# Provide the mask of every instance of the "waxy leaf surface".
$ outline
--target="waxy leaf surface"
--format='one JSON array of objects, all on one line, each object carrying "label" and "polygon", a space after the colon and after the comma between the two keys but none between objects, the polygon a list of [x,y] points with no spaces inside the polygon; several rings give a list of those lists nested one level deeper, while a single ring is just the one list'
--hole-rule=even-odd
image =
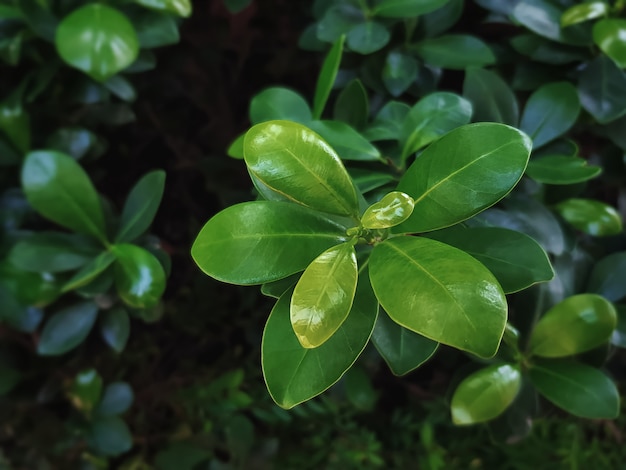
[{"label": "waxy leaf surface", "polygon": [[37,347],[38,354],[43,355],[60,355],[78,346],[87,336],[91,330],[97,317],[98,308],[93,302],[83,302],[66,308],[53,314],[47,321],[41,333]]},{"label": "waxy leaf surface", "polygon": [[299,122],[305,124],[312,120],[312,114],[309,106],[305,99],[299,94],[287,88],[273,87],[264,90],[254,96],[250,103],[250,119],[253,124],[274,120],[285,120]]},{"label": "waxy leaf surface", "polygon": [[111,250],[116,257],[115,272],[115,282],[118,294],[126,304],[136,308],[149,308],[156,305],[164,292],[166,278],[164,269],[158,259],[151,253],[145,249],[133,244],[118,244],[112,246]]},{"label": "waxy leaf surface", "polygon": [[562,217],[574,227],[584,232],[594,236],[606,236],[619,234],[622,230],[622,222],[619,213],[612,207],[602,202],[591,199],[580,199],[575,198],[568,199],[556,205],[555,208]]},{"label": "waxy leaf surface", "polygon": [[410,216],[413,211],[414,206],[414,202],[412,198],[406,194],[398,191],[394,191],[386,195],[378,202],[373,204],[366,210],[361,219],[362,226],[367,229],[382,229],[391,227],[400,224]]},{"label": "waxy leaf surface", "polygon": [[343,48],[345,40],[345,36],[341,35],[334,43],[327,55],[322,66],[317,82],[313,102],[313,109],[312,113],[314,119],[321,119],[325,107],[332,88],[335,82],[343,54]]},{"label": "waxy leaf surface", "polygon": [[626,67],[626,19],[609,18],[603,19],[595,23],[593,29],[593,35],[594,41],[603,52],[615,62],[617,66],[623,69]]},{"label": "waxy leaf surface", "polygon": [[626,87],[626,73],[622,70],[608,57],[601,55],[588,64],[579,77],[578,88],[579,97],[583,108],[587,111],[601,124],[605,124],[617,119],[626,113],[626,94],[622,92]]},{"label": "waxy leaf surface", "polygon": [[165,172],[160,170],[151,172],[142,177],[133,188],[129,194],[124,205],[120,221],[120,226],[116,238],[116,242],[126,242],[134,240],[148,230],[155,216],[161,201],[163,195],[165,180]]},{"label": "waxy leaf surface", "polygon": [[421,41],[414,46],[417,53],[425,62],[433,66],[451,69],[464,69],[471,66],[483,66],[495,63],[496,58],[489,46],[481,40],[473,36],[457,34],[449,34]]},{"label": "waxy leaf surface", "polygon": [[583,182],[598,176],[602,172],[602,168],[594,165],[588,165],[586,160],[581,158],[562,155],[549,155],[542,157],[531,159],[526,170],[526,174],[536,181],[547,184],[564,185],[573,184]]}]

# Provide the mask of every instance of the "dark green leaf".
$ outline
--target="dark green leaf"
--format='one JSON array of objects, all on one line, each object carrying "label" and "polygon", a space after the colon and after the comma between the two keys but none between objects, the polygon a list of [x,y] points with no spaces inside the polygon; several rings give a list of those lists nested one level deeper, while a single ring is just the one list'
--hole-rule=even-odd
[{"label": "dark green leaf", "polygon": [[136,31],[138,41],[141,48],[146,49],[155,48],[178,43],[180,39],[178,27],[176,20],[171,15],[153,11],[147,11],[133,18],[133,25]]},{"label": "dark green leaf", "polygon": [[366,193],[393,181],[394,181],[394,177],[387,173],[374,172],[370,170],[354,169],[350,169],[349,172],[354,183],[361,193]]},{"label": "dark green leaf", "polygon": [[287,88],[274,87],[266,89],[254,96],[250,104],[250,120],[254,124],[272,120],[285,120],[299,122],[306,125],[312,120],[312,115],[309,106],[304,98],[299,94]]},{"label": "dark green leaf", "polygon": [[603,19],[595,23],[593,29],[593,35],[594,41],[602,51],[616,63],[619,68],[626,68],[626,20],[613,18],[609,19]]},{"label": "dark green leaf", "polygon": [[618,319],[616,328],[613,333],[611,339],[611,344],[621,348],[626,348],[626,307],[623,305],[617,305],[616,308]]},{"label": "dark green leaf", "polygon": [[626,277],[626,252],[617,252],[609,255],[600,260],[594,267],[589,278],[588,291],[596,293],[601,295],[610,301],[614,302],[623,299],[626,295],[626,283],[623,282]]},{"label": "dark green leaf", "polygon": [[371,141],[390,140],[399,140],[403,124],[411,108],[404,103],[394,101],[390,101],[383,106],[370,126],[366,130],[363,135]]},{"label": "dark green leaf", "polygon": [[601,55],[589,63],[580,76],[578,84],[578,92],[582,106],[601,124],[605,124],[615,120],[626,113],[626,94],[622,92],[626,87],[626,74],[609,58]]},{"label": "dark green leaf", "polygon": [[507,83],[503,80],[494,72],[479,68],[471,67],[466,72],[463,87],[463,95],[471,102],[473,110],[473,120],[477,122],[484,121],[488,121],[497,122],[513,126],[517,126],[519,118],[519,113],[518,104],[515,96]]},{"label": "dark green leaf", "polygon": [[102,393],[102,378],[95,369],[88,369],[77,374],[69,390],[69,397],[74,407],[83,412],[89,414],[99,401]]},{"label": "dark green leaf", "polygon": [[251,4],[252,0],[224,0],[224,3],[228,9],[231,13],[238,13],[246,8]]},{"label": "dark green leaf", "polygon": [[264,295],[278,299],[288,290],[295,286],[299,279],[301,275],[300,273],[297,273],[282,279],[275,281],[263,284],[261,287],[261,291]]},{"label": "dark green leaf", "polygon": [[133,444],[132,436],[125,422],[118,417],[104,417],[98,418],[91,422],[88,436],[87,438],[89,446],[98,454],[112,457],[123,454],[132,448]]},{"label": "dark green leaf", "polygon": [[390,34],[387,28],[381,23],[374,21],[366,21],[351,28],[346,37],[347,44],[350,49],[361,54],[370,54],[383,48],[390,41]]},{"label": "dark green leaf", "polygon": [[573,62],[578,62],[588,60],[588,52],[579,47],[560,44],[550,40],[542,38],[531,33],[518,35],[511,40],[511,45],[519,52],[538,62],[552,65],[567,64]]},{"label": "dark green leaf", "polygon": [[561,155],[550,155],[548,156],[531,159],[526,170],[527,175],[537,181],[542,183],[558,185],[566,185],[578,183],[586,181],[596,177],[602,172],[602,168],[597,166],[589,166],[586,160],[580,158]]},{"label": "dark green leaf", "polygon": [[425,15],[421,16],[420,21],[420,26],[426,37],[434,37],[442,34],[456,24],[462,15],[464,4],[464,0],[448,0],[443,6]]},{"label": "dark green leaf", "polygon": [[130,385],[125,382],[115,382],[108,385],[105,389],[101,400],[94,412],[100,416],[112,416],[119,415],[126,412],[132,404],[134,399],[134,394]]},{"label": "dark green leaf", "polygon": [[93,258],[94,253],[81,237],[71,234],[51,232],[39,232],[23,239],[16,244],[9,253],[9,260],[19,269],[36,272],[60,272],[72,270],[81,267]]},{"label": "dark green leaf", "polygon": [[165,289],[165,272],[157,258],[148,251],[138,246],[130,244],[115,244],[110,249],[116,258],[115,269],[115,282],[118,294],[125,303],[132,307],[144,309],[153,307],[158,303]]},{"label": "dark green leaf", "polygon": [[320,119],[322,115],[332,88],[334,84],[342,57],[345,36],[341,36],[332,46],[323,64],[318,78],[313,101],[313,110],[312,114],[314,119]]},{"label": "dark green leaf", "polygon": [[357,6],[345,3],[334,5],[327,8],[324,15],[317,24],[316,33],[318,39],[325,42],[335,43],[354,26],[361,23],[365,20],[363,13]]},{"label": "dark green leaf", "polygon": [[130,322],[128,314],[122,307],[116,307],[102,314],[100,325],[100,331],[103,339],[115,352],[119,353],[123,351],[129,338],[130,330]]},{"label": "dark green leaf", "polygon": [[358,130],[363,128],[367,123],[369,115],[369,101],[366,89],[359,79],[354,79],[348,83],[338,96],[335,103],[333,116],[335,120],[342,121]]},{"label": "dark green leaf", "polygon": [[98,137],[92,132],[87,129],[78,127],[60,128],[50,135],[46,141],[46,147],[69,155],[78,160],[84,157],[91,151],[97,149],[99,142]]},{"label": "dark green leaf", "polygon": [[20,11],[22,17],[34,32],[39,36],[50,42],[54,40],[55,33],[58,23],[56,16],[52,13],[49,6],[49,2],[43,2],[40,0],[21,0],[17,2],[13,2]]},{"label": "dark green leaf", "polygon": [[320,135],[338,154],[344,160],[371,161],[381,160],[381,156],[379,150],[371,144],[368,140],[347,124],[339,121],[321,120],[323,121],[314,121],[309,124],[309,127]]},{"label": "dark green leaf", "polygon": [[372,15],[393,18],[409,18],[428,13],[437,9],[446,4],[450,0],[379,0],[372,10]]},{"label": "dark green leaf", "polygon": [[13,146],[22,153],[26,153],[30,150],[31,142],[31,129],[30,116],[24,108],[21,98],[21,93],[19,90],[11,95],[0,104],[0,131],[4,133]]},{"label": "dark green leaf", "polygon": [[109,251],[105,251],[83,266],[62,288],[62,292],[67,292],[79,288],[88,284],[94,280],[108,268],[115,260],[115,256]]},{"label": "dark green leaf", "polygon": [[619,213],[612,207],[599,201],[590,199],[579,199],[573,198],[563,201],[555,206],[556,211],[568,222],[577,229],[594,236],[607,236],[619,234],[622,230],[622,222]]},{"label": "dark green leaf", "polygon": [[136,91],[132,84],[125,78],[120,75],[116,75],[103,82],[103,86],[109,90],[115,96],[119,98],[124,101],[131,102],[135,101],[136,97]]},{"label": "dark green leaf", "polygon": [[192,10],[191,0],[135,0],[135,2],[147,8],[176,14],[182,17],[190,17]]},{"label": "dark green leaf", "polygon": [[433,66],[451,69],[464,69],[471,66],[479,67],[495,63],[496,59],[489,46],[479,39],[473,36],[457,34],[449,34],[430,39],[426,39],[417,43],[414,48],[418,55],[427,63]]},{"label": "dark green leaf", "polygon": [[37,347],[38,354],[43,355],[60,355],[73,349],[83,342],[91,330],[97,317],[98,308],[93,302],[83,302],[66,308],[55,313],[48,319],[41,333]]},{"label": "dark green leaf", "polygon": [[417,78],[418,70],[418,65],[416,60],[409,55],[398,51],[392,51],[387,55],[384,67],[382,71],[382,79],[386,88],[392,96],[396,97],[404,93]]},{"label": "dark green leaf", "polygon": [[540,36],[559,42],[567,44],[580,45],[588,45],[591,41],[591,35],[589,29],[584,25],[577,25],[571,26],[565,29],[561,29],[560,22],[563,11],[553,2],[549,0],[522,0],[516,4],[513,13],[513,18],[524,26]]}]

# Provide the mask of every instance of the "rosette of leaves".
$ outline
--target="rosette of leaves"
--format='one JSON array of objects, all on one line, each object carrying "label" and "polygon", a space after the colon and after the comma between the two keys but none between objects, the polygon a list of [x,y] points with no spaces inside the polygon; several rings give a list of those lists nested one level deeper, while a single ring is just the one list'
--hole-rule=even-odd
[{"label": "rosette of leaves", "polygon": [[[269,121],[254,126],[246,133],[243,144],[245,163],[262,200],[238,204],[221,211],[206,223],[192,246],[192,256],[203,272],[220,281],[244,285],[260,284],[264,293],[279,298],[265,326],[262,345],[263,372],[270,394],[278,404],[288,409],[326,390],[350,368],[373,334],[374,343],[394,372],[404,374],[429,358],[440,342],[485,358],[495,355],[508,319],[504,283],[508,293],[551,278],[553,273],[545,252],[531,239],[511,231],[477,233],[469,229],[460,235],[448,233],[446,241],[436,239],[441,230],[463,222],[503,198],[521,178],[530,154],[530,140],[523,132],[503,124],[481,123],[458,127],[427,147],[405,173],[396,189],[368,207],[334,149],[317,134],[303,125],[287,121]],[[465,248],[463,242],[477,237],[494,241]],[[432,237],[413,235],[428,232]],[[528,250],[519,257],[519,248]]]}]

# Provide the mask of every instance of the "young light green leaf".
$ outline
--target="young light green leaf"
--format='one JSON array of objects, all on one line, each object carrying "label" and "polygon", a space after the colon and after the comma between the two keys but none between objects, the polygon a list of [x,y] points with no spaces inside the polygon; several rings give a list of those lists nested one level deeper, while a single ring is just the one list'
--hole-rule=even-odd
[{"label": "young light green leaf", "polygon": [[378,16],[390,18],[409,18],[425,14],[435,10],[445,5],[450,0],[380,0],[373,9],[371,13],[375,16]]},{"label": "young light green leaf", "polygon": [[341,215],[358,216],[358,204],[355,189],[340,159],[333,149],[318,135],[302,125],[286,121],[270,121],[252,127],[246,135],[244,145],[244,157],[250,173],[270,189],[299,204],[321,211]]},{"label": "young light green leaf", "polygon": [[539,282],[550,281],[554,276],[554,271],[546,253],[536,241],[524,234],[516,231],[494,227],[474,227],[469,229],[453,228],[435,232],[429,232],[426,236],[460,249],[474,257],[488,268],[494,275],[502,287],[505,293],[511,293],[519,291]]},{"label": "young light green leaf", "polygon": [[244,145],[245,133],[238,136],[230,145],[227,150],[227,155],[233,158],[243,160],[244,158]]},{"label": "young light green leaf", "polygon": [[601,17],[607,15],[609,11],[609,5],[603,1],[587,1],[583,3],[574,5],[566,10],[561,16],[560,21],[561,27],[565,27]]},{"label": "young light green leaf", "polygon": [[462,251],[434,240],[407,236],[390,239],[375,246],[370,258],[370,276],[373,288],[380,303],[394,321],[415,332],[431,339],[483,357],[491,357],[496,353],[503,333],[507,315],[507,303],[502,289],[493,275],[484,266],[471,256]]},{"label": "young light green leaf", "polygon": [[395,191],[386,195],[378,202],[373,204],[366,210],[361,219],[361,223],[365,229],[383,229],[395,226],[401,223],[405,220],[412,214],[414,207],[414,202],[412,198],[403,192]]},{"label": "young light green leaf", "polygon": [[20,269],[35,272],[60,272],[69,271],[81,267],[94,257],[93,249],[81,237],[72,234],[52,232],[40,232],[24,238],[14,245],[8,256],[10,262]]},{"label": "young light green leaf", "polygon": [[622,92],[626,87],[626,73],[622,70],[608,57],[601,55],[590,62],[580,75],[578,85],[578,93],[582,105],[600,124],[605,124],[617,119],[626,113],[626,94]]},{"label": "young light green leaf", "polygon": [[53,151],[36,151],[28,154],[22,168],[21,179],[23,189],[30,204],[43,216],[74,231],[91,235],[102,241],[106,241],[106,234],[103,211],[99,197],[88,176],[76,161],[67,155]]},{"label": "young light green leaf", "polygon": [[364,137],[347,124],[339,121],[323,120],[310,122],[309,128],[318,133],[337,153],[343,160],[368,161],[373,161],[382,160],[380,151]]},{"label": "young light green leaf", "polygon": [[98,308],[93,302],[83,302],[66,308],[55,313],[48,319],[41,333],[37,347],[38,354],[46,356],[55,355],[60,355],[73,349],[83,342],[91,330],[97,317]]},{"label": "young light green leaf", "polygon": [[603,19],[595,23],[593,29],[593,36],[595,44],[622,69],[626,67],[626,20],[614,18]]},{"label": "young light green leaf", "polygon": [[110,249],[116,258],[115,269],[115,282],[118,294],[125,303],[131,307],[144,309],[153,307],[158,303],[165,289],[166,276],[163,267],[156,257],[145,249],[133,244],[115,244]]},{"label": "young light green leaf", "polygon": [[588,286],[588,291],[602,295],[608,300],[614,302],[618,301],[626,297],[626,285],[623,281],[626,277],[626,252],[617,252],[609,255],[603,258],[594,266],[589,279]]},{"label": "young light green leaf", "polygon": [[415,209],[412,216],[394,230],[398,233],[407,232],[423,232],[446,227],[467,219],[499,201],[512,189],[524,173],[530,153],[531,141],[523,132],[503,124],[489,123],[476,123],[460,127],[451,131],[429,146],[409,168],[401,180],[397,189],[413,197],[415,201]]},{"label": "young light green leaf", "polygon": [[402,149],[401,159],[404,161],[415,152],[453,129],[470,122],[472,114],[472,106],[470,102],[458,95],[446,92],[436,92],[422,98],[416,105],[412,107],[403,124],[400,137],[400,141]]},{"label": "young light green leaf", "polygon": [[133,0],[137,3],[147,8],[172,13],[185,18],[190,16],[192,11],[192,6],[190,0]]},{"label": "young light green leaf", "polygon": [[108,384],[103,393],[102,399],[96,409],[94,410],[97,415],[102,416],[114,416],[122,414],[128,410],[134,400],[134,394],[132,388],[125,382],[116,382]]},{"label": "young light green leaf", "polygon": [[254,96],[250,103],[250,119],[253,124],[274,120],[284,120],[297,122],[307,125],[312,119],[312,114],[308,104],[304,98],[299,94],[287,88],[275,87],[266,89]]},{"label": "young light green leaf", "polygon": [[110,251],[104,251],[87,263],[65,283],[62,289],[62,292],[67,292],[79,288],[88,284],[94,280],[108,268],[115,260],[115,257]]},{"label": "young light green leaf", "polygon": [[306,269],[296,285],[291,299],[290,310],[290,318],[292,326],[300,344],[305,348],[317,348],[323,344],[336,333],[346,319],[351,309],[356,289],[358,277],[358,270],[355,250],[352,243],[345,243],[328,249],[318,256]]},{"label": "young light green leaf", "polygon": [[617,315],[614,306],[601,296],[594,294],[580,294],[568,298],[553,307],[544,314],[534,328],[529,343],[529,349],[531,354],[544,357],[564,357],[587,351],[608,342],[611,335],[617,324]]},{"label": "young light green leaf", "polygon": [[341,61],[345,37],[343,34],[332,46],[322,66],[317,82],[313,103],[313,110],[312,114],[314,119],[320,119],[322,115],[332,88],[334,84]]},{"label": "young light green leaf", "polygon": [[116,307],[104,313],[102,316],[100,324],[100,332],[103,339],[115,352],[119,353],[124,350],[130,334],[130,321],[127,311],[120,307]]},{"label": "young light green leaf", "polygon": [[210,219],[200,232],[191,250],[192,257],[201,269],[207,274],[221,281],[239,284],[260,284],[281,279],[303,270],[322,252],[331,247],[347,240],[346,228],[328,219],[318,212],[294,204],[264,201],[258,201],[231,206]]},{"label": "young light green leaf", "polygon": [[382,49],[389,41],[391,36],[386,26],[376,21],[367,21],[362,23],[358,24],[351,28],[346,37],[348,47],[352,50],[361,54],[367,55]]},{"label": "young light green leaf", "polygon": [[372,342],[389,367],[393,374],[399,376],[404,375],[419,367],[431,358],[437,350],[439,343],[431,340],[397,324],[383,311],[379,315],[372,336]]},{"label": "young light green leaf", "polygon": [[556,211],[569,223],[577,229],[594,236],[607,236],[619,234],[622,230],[622,221],[618,212],[612,207],[602,202],[591,199],[586,199],[572,198],[561,202],[555,206]]},{"label": "young light green leaf", "polygon": [[555,82],[543,86],[530,96],[521,119],[520,128],[532,138],[535,149],[540,147],[562,135],[570,129],[576,121],[580,110],[580,102],[575,87],[568,82]]},{"label": "young light green leaf", "polygon": [[386,88],[392,96],[397,97],[404,93],[416,79],[418,74],[418,62],[411,56],[399,51],[392,51],[387,54],[385,64],[382,71],[382,79]]},{"label": "young light green leaf", "polygon": [[96,80],[103,81],[114,75],[134,62],[138,55],[139,49],[139,42],[134,28],[126,16],[119,11],[109,6],[97,3],[90,3],[73,11],[62,20],[56,31],[55,42],[58,53],[67,64],[86,73]]},{"label": "young light green leaf", "polygon": [[508,84],[494,72],[480,68],[471,67],[466,70],[465,79],[463,85],[463,96],[471,102],[473,111],[472,115],[475,122],[487,121],[497,122],[513,126],[518,126],[519,114],[518,104],[515,96]]},{"label": "young light green leaf", "polygon": [[165,180],[165,172],[161,170],[150,172],[141,178],[130,191],[123,208],[120,221],[120,227],[116,236],[116,242],[127,242],[132,241],[144,233],[150,226],[158,209],[163,195]]},{"label": "young light green leaf", "polygon": [[348,317],[336,334],[318,348],[311,349],[303,348],[298,341],[290,322],[290,302],[291,292],[286,292],[277,303],[269,317],[263,333],[262,348],[262,362],[264,378],[270,394],[276,403],[283,408],[289,409],[320,394],[337,382],[356,360],[368,342],[376,321],[378,305],[366,275],[359,280],[352,308]]},{"label": "young light green leaf", "polygon": [[451,34],[423,40],[413,46],[418,55],[427,63],[433,66],[451,69],[457,69],[461,70],[471,66],[481,67],[487,65],[495,63],[496,59],[489,46],[479,39],[473,36],[457,34]]},{"label": "young light green leaf", "polygon": [[338,96],[334,106],[333,116],[335,120],[341,121],[349,125],[358,130],[363,128],[367,123],[369,115],[369,99],[365,88],[359,79],[354,79],[347,84]]},{"label": "young light green leaf", "polygon": [[518,366],[510,364],[495,364],[478,371],[465,378],[457,387],[451,401],[451,413],[454,424],[461,425],[466,425],[484,422],[495,418],[501,414],[509,407],[516,397],[521,387],[521,373]]},{"label": "young light green leaf", "polygon": [[602,172],[602,168],[594,165],[588,165],[587,160],[581,158],[561,155],[550,155],[537,158],[531,159],[528,164],[526,171],[527,175],[536,181],[547,184],[562,185],[574,184],[586,181],[595,178]]},{"label": "young light green leaf", "polygon": [[558,361],[542,361],[541,363],[533,364],[529,371],[530,379],[541,395],[560,408],[578,417],[593,419],[615,419],[619,413],[619,395],[615,384],[602,372],[590,366],[574,362]]}]

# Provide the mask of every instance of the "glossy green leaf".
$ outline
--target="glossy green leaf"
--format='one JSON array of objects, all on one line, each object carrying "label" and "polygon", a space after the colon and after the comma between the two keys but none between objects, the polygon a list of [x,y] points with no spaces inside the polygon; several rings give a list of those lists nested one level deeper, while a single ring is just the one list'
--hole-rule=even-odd
[{"label": "glossy green leaf", "polygon": [[551,40],[540,37],[532,33],[528,33],[515,36],[511,41],[511,44],[516,51],[526,56],[535,61],[551,65],[557,65],[566,64],[588,60],[589,56],[586,50],[576,46],[557,43]]},{"label": "glossy green leaf", "polygon": [[304,98],[299,94],[287,88],[274,87],[266,89],[254,96],[250,103],[250,119],[253,124],[274,120],[285,120],[299,122],[303,124],[309,123],[312,119],[312,114],[308,104]]},{"label": "glossy green leaf", "polygon": [[534,180],[542,183],[558,185],[566,185],[580,183],[595,178],[602,172],[602,168],[594,165],[588,165],[587,160],[581,158],[561,155],[547,155],[549,156],[531,159],[526,170],[526,174]]},{"label": "glossy green leaf", "polygon": [[431,12],[420,17],[420,29],[426,37],[432,37],[439,36],[446,31],[454,26],[462,16],[464,7],[464,0],[448,0],[448,2],[439,8]]},{"label": "glossy green leaf", "polygon": [[418,72],[418,62],[411,56],[399,51],[392,51],[387,54],[384,66],[382,72],[382,79],[386,88],[392,96],[397,97],[403,93],[414,83],[417,78]]},{"label": "glossy green leaf", "polygon": [[505,293],[511,293],[519,291],[539,282],[550,281],[554,276],[554,271],[546,253],[536,241],[522,233],[502,228],[492,227],[475,227],[467,229],[454,228],[441,231],[427,233],[428,237],[458,248],[474,257],[489,269],[494,275],[502,287]]},{"label": "glossy green leaf", "polygon": [[473,120],[477,122],[486,121],[497,122],[513,126],[517,126],[519,118],[519,113],[518,104],[515,96],[507,83],[494,72],[480,68],[470,67],[466,72],[463,87],[463,95],[471,104],[473,111]]},{"label": "glossy green leaf", "polygon": [[294,204],[262,201],[239,204],[228,208],[210,219],[202,229],[193,245],[191,253],[198,266],[207,274],[221,281],[239,284],[260,284],[277,280],[303,270],[321,253],[330,247],[348,240],[345,234],[346,228],[328,219],[318,212]]},{"label": "glossy green leaf", "polygon": [[262,344],[262,362],[264,378],[270,394],[276,403],[284,408],[289,409],[323,392],[339,380],[357,359],[369,340],[377,317],[378,305],[366,275],[359,280],[352,308],[346,320],[335,335],[318,348],[311,349],[303,348],[298,341],[291,325],[289,309],[291,292],[284,294],[273,309],[264,329]]},{"label": "glossy green leaf", "polygon": [[77,374],[69,390],[69,397],[76,409],[89,414],[99,401],[102,393],[102,378],[95,369],[88,369]]},{"label": "glossy green leaf", "polygon": [[612,304],[601,296],[594,294],[580,294],[568,298],[553,307],[544,314],[534,328],[529,343],[529,349],[532,354],[544,357],[564,357],[590,350],[607,342],[616,326],[617,320],[617,314]]},{"label": "glossy green leaf", "polygon": [[483,357],[491,357],[496,353],[503,333],[507,315],[507,304],[503,291],[493,274],[473,257],[457,249],[434,240],[407,236],[394,238],[376,245],[371,255],[369,268],[372,286],[380,303],[394,321],[407,328],[431,339]]},{"label": "glossy green leaf", "polygon": [[415,44],[414,48],[418,55],[427,63],[433,66],[451,69],[464,69],[471,66],[479,67],[495,63],[496,59],[489,46],[479,39],[473,36],[457,34],[451,34],[423,40]]},{"label": "glossy green leaf", "polygon": [[332,88],[335,81],[343,53],[343,48],[346,37],[342,35],[332,46],[323,63],[317,82],[313,102],[313,110],[312,114],[314,119],[320,119],[322,115]]},{"label": "glossy green leaf", "polygon": [[577,229],[594,236],[607,236],[619,234],[622,230],[622,222],[619,213],[612,207],[599,201],[590,199],[580,199],[574,198],[563,201],[555,206],[556,211],[568,222]]},{"label": "glossy green leaf", "polygon": [[386,26],[376,21],[367,21],[362,23],[358,24],[351,28],[346,37],[346,43],[350,49],[361,54],[370,54],[383,48],[390,41],[390,33]]},{"label": "glossy green leaf", "polygon": [[340,2],[342,3],[331,5],[327,5],[324,14],[317,24],[315,31],[316,39],[325,42],[334,43],[337,41],[353,27],[363,22],[365,18],[362,10],[356,6],[349,3]]},{"label": "glossy green leaf", "polygon": [[349,172],[354,183],[360,192],[364,194],[394,181],[394,177],[388,173],[374,172],[370,170],[354,169],[350,169]]},{"label": "glossy green leaf", "polygon": [[63,354],[73,349],[83,342],[91,330],[97,317],[98,308],[93,302],[84,302],[76,304],[54,313],[47,321],[41,333],[37,347],[38,354],[46,356],[57,355]]},{"label": "glossy green leaf", "polygon": [[227,150],[227,155],[233,158],[244,160],[244,146],[245,134],[241,134],[231,143]]},{"label": "glossy green leaf", "polygon": [[586,21],[606,16],[609,11],[609,6],[606,2],[600,1],[586,1],[586,2],[574,5],[569,8],[561,15],[560,22],[561,26],[565,27]]},{"label": "glossy green leaf", "polygon": [[437,9],[446,4],[450,0],[379,0],[372,10],[372,15],[393,18],[409,18],[428,13]]},{"label": "glossy green leaf", "polygon": [[530,96],[521,119],[520,129],[527,133],[533,141],[534,148],[540,147],[562,135],[570,129],[576,121],[580,110],[580,104],[576,90],[569,82],[557,82],[544,85]]},{"label": "glossy green leaf", "polygon": [[6,260],[0,262],[0,283],[7,287],[15,298],[17,302],[25,306],[35,306],[42,307],[47,305],[54,301],[59,295],[59,280],[51,273],[32,272],[20,270]]},{"label": "glossy green leaf", "polygon": [[409,156],[448,132],[462,125],[469,123],[472,115],[472,106],[470,102],[458,95],[446,92],[435,92],[424,97],[410,110],[403,124],[400,136],[402,151],[401,157],[403,161]]},{"label": "glossy green leaf", "polygon": [[244,145],[244,156],[249,171],[268,188],[297,203],[321,211],[342,215],[358,216],[358,206],[355,189],[340,159],[333,149],[315,133],[302,125],[286,121],[270,121],[252,127],[246,135]]},{"label": "glossy green leaf", "polygon": [[451,413],[454,424],[461,425],[475,424],[491,420],[503,413],[515,399],[521,387],[521,373],[518,366],[510,364],[495,364],[478,371],[465,378],[457,387],[451,401]]},{"label": "glossy green leaf", "polygon": [[278,299],[288,290],[294,287],[298,281],[301,276],[301,273],[297,273],[282,279],[275,281],[263,284],[261,287],[261,291],[264,295]]},{"label": "glossy green leaf", "polygon": [[352,243],[346,243],[331,248],[319,255],[306,269],[296,285],[291,298],[290,311],[290,318],[292,326],[300,344],[305,348],[317,348],[323,344],[336,333],[346,319],[351,309],[356,289],[358,277],[358,270],[355,250]]},{"label": "glossy green leaf", "polygon": [[626,252],[617,252],[609,255],[598,261],[593,268],[588,283],[588,291],[599,294],[613,302],[618,301],[626,297],[626,285],[623,281],[626,277]]},{"label": "glossy green leaf", "polygon": [[372,336],[372,342],[389,367],[393,374],[400,376],[408,373],[422,365],[432,357],[438,348],[439,343],[435,342],[408,329],[401,326],[389,318],[389,317],[383,310],[379,315]]},{"label": "glossy green leaf", "polygon": [[119,415],[126,412],[131,406],[134,399],[134,394],[132,388],[125,382],[115,382],[106,386],[100,402],[95,411],[100,416],[112,416]]},{"label": "glossy green leaf", "polygon": [[191,0],[135,0],[135,2],[145,7],[159,11],[161,11],[173,13],[182,17],[190,17],[192,10]]},{"label": "glossy green leaf", "polygon": [[343,160],[370,161],[381,160],[381,155],[378,149],[374,146],[364,137],[347,124],[337,121],[323,120],[321,121],[315,121],[309,124],[310,128],[321,136],[337,153]]},{"label": "glossy green leaf", "polygon": [[626,87],[626,73],[622,70],[608,57],[601,55],[589,63],[579,77],[578,90],[580,101],[584,109],[588,111],[599,123],[605,124],[617,119],[626,113],[626,94],[622,92]]},{"label": "glossy green leaf", "polygon": [[626,20],[622,19],[611,18],[609,19],[603,19],[595,23],[593,29],[593,36],[595,44],[622,69],[626,67]]},{"label": "glossy green leaf", "polygon": [[157,170],[149,173],[142,177],[135,185],[130,192],[127,198],[122,211],[120,222],[120,227],[116,236],[116,242],[126,242],[134,240],[145,232],[150,226],[158,209],[163,195],[165,180],[165,172],[161,170]]},{"label": "glossy green leaf", "polygon": [[179,30],[177,21],[172,15],[155,11],[145,11],[133,16],[132,21],[136,32],[139,45],[142,49],[148,49],[177,44],[180,40]]},{"label": "glossy green leaf", "polygon": [[503,124],[489,123],[476,123],[454,129],[429,146],[409,168],[401,180],[397,189],[413,197],[415,204],[413,215],[405,222],[396,228],[395,232],[423,232],[446,227],[467,219],[499,201],[511,190],[523,175],[530,153],[531,141],[523,132]]},{"label": "glossy green leaf", "polygon": [[138,55],[139,49],[138,39],[134,28],[126,16],[117,10],[106,5],[95,3],[90,3],[75,10],[63,19],[56,30],[55,42],[58,53],[67,64],[84,72],[99,81],[103,81],[119,72],[134,62]]},{"label": "glossy green leaf", "polygon": [[560,408],[578,417],[593,419],[612,419],[617,417],[619,412],[619,395],[614,383],[607,376],[597,369],[586,365],[573,362],[559,361],[543,361],[539,364],[533,364],[529,371],[530,379],[541,395]]},{"label": "glossy green leaf", "polygon": [[106,240],[106,235],[103,211],[99,197],[88,176],[76,161],[64,154],[53,151],[36,151],[28,154],[24,163],[21,174],[22,187],[30,204],[43,216],[74,231],[91,235],[102,241]]},{"label": "glossy green leaf", "polygon": [[365,88],[359,79],[354,79],[347,84],[338,96],[335,103],[333,116],[335,120],[341,121],[349,125],[358,130],[364,127],[368,121],[369,113],[369,99]]},{"label": "glossy green leaf", "polygon": [[125,422],[117,416],[110,417],[100,417],[92,421],[88,430],[87,441],[90,447],[97,453],[101,455],[114,457],[123,454],[132,448],[133,444],[132,436]]},{"label": "glossy green leaf", "polygon": [[394,191],[386,195],[378,202],[371,205],[364,213],[361,219],[362,226],[367,229],[383,229],[395,226],[406,220],[412,214],[414,207],[414,202],[412,198],[406,194],[398,191]]},{"label": "glossy green leaf", "polygon": [[116,352],[119,353],[123,351],[129,338],[130,332],[130,320],[127,312],[122,307],[116,307],[102,314],[102,317],[100,323],[100,332],[103,339],[107,345]]},{"label": "glossy green leaf", "polygon": [[411,108],[404,103],[393,101],[389,101],[381,109],[374,120],[363,134],[371,141],[390,140],[398,140],[400,137],[401,130],[405,120]]},{"label": "glossy green leaf", "polygon": [[60,272],[72,270],[81,267],[93,258],[93,252],[80,237],[71,234],[52,232],[39,232],[20,240],[11,250],[9,254],[9,261],[20,269],[35,272]]},{"label": "glossy green leaf", "polygon": [[68,280],[62,289],[62,292],[67,292],[79,288],[88,284],[94,280],[108,268],[115,260],[115,256],[109,251],[103,252],[86,264]]},{"label": "glossy green leaf", "polygon": [[148,251],[136,245],[128,244],[116,244],[109,249],[116,256],[115,271],[115,282],[118,294],[125,303],[132,307],[139,308],[149,308],[155,306],[160,299],[165,289],[165,272],[157,258]]}]

